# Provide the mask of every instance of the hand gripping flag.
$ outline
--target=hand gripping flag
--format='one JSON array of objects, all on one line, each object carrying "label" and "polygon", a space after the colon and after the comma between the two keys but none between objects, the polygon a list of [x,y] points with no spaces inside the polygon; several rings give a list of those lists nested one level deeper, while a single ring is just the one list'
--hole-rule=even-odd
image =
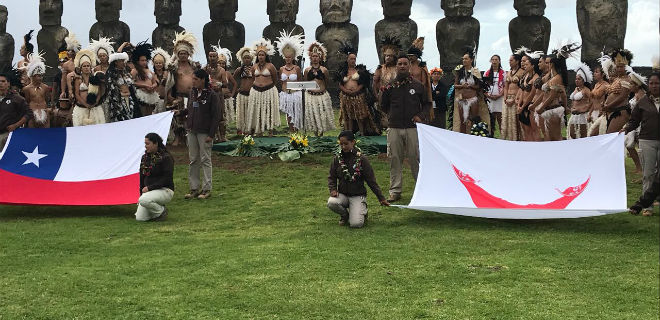
[{"label": "hand gripping flag", "polygon": [[613,134],[556,142],[516,142],[492,139],[462,134],[418,124],[420,155],[420,169],[414,193],[408,208],[454,214],[488,218],[519,219],[577,218],[625,211],[627,202],[624,160],[623,134]]},{"label": "hand gripping flag", "polygon": [[116,205],[136,203],[139,197],[139,169],[141,157],[144,153],[144,138],[147,133],[154,132],[167,139],[173,114],[168,112],[132,120],[107,124],[65,128],[37,129],[19,129],[11,133],[4,149],[0,155],[0,204],[59,205]]}]

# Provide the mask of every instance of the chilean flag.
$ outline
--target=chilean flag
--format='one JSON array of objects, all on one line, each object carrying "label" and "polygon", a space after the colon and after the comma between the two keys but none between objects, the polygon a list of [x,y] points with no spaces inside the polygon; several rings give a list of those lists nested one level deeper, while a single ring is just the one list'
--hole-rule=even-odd
[{"label": "chilean flag", "polygon": [[19,129],[11,133],[5,146],[0,155],[0,204],[59,205],[119,205],[137,203],[139,196],[139,169],[141,157],[144,153],[144,138],[147,133],[154,132],[167,140],[173,113],[167,112],[131,120],[108,124],[63,128],[37,129]]}]

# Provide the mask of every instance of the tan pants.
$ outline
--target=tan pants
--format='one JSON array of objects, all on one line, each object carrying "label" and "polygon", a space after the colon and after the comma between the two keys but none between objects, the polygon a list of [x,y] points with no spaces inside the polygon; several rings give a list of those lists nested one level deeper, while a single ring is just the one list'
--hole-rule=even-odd
[{"label": "tan pants", "polygon": [[339,193],[337,197],[330,197],[328,200],[327,207],[334,212],[344,217],[348,216],[349,226],[353,228],[360,228],[364,225],[366,214],[367,216],[368,210],[366,200],[366,196],[355,196],[349,197],[343,194]]},{"label": "tan pants", "polygon": [[201,191],[211,191],[212,185],[212,167],[211,156],[212,142],[207,142],[205,141],[208,136],[206,133],[200,133],[188,132],[187,137],[187,143],[188,147],[190,164],[189,165],[189,184],[191,190],[200,190],[200,169],[201,167],[203,181],[201,183]]},{"label": "tan pants", "polygon": [[643,176],[642,184],[643,188],[643,193],[647,192],[651,187],[656,176],[657,161],[660,161],[660,140],[653,140],[639,139],[640,157],[640,161],[642,166]]},{"label": "tan pants", "polygon": [[387,153],[390,164],[390,185],[389,194],[401,194],[402,190],[402,167],[404,158],[408,158],[413,177],[416,181],[419,169],[419,146],[417,132],[416,128],[399,129],[395,128],[387,128]]},{"label": "tan pants", "polygon": [[173,189],[165,188],[149,191],[140,196],[138,204],[138,208],[135,214],[137,221],[148,221],[158,217],[162,214],[165,208],[164,205],[170,202],[174,194]]}]

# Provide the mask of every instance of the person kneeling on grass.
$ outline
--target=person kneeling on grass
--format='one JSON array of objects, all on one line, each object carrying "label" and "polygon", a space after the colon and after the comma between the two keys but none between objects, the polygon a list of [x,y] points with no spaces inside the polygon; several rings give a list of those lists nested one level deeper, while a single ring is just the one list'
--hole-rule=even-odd
[{"label": "person kneeling on grass", "polygon": [[167,215],[167,209],[163,206],[170,202],[174,194],[174,189],[173,176],[174,166],[173,159],[167,150],[163,143],[163,139],[156,133],[148,133],[145,138],[145,154],[141,157],[140,172],[140,187],[141,195],[139,199],[137,212],[135,214],[137,221],[161,221],[166,219]]},{"label": "person kneeling on grass", "polygon": [[330,169],[328,180],[328,185],[330,192],[330,197],[327,204],[328,208],[341,216],[339,224],[341,226],[345,225],[347,221],[352,228],[359,228],[363,226],[368,212],[366,200],[367,192],[363,182],[366,182],[378,199],[381,205],[388,206],[390,205],[383,195],[377,182],[372,168],[367,158],[355,146],[356,143],[354,134],[350,131],[343,131],[339,136],[339,142],[341,149],[340,153],[334,157]]}]

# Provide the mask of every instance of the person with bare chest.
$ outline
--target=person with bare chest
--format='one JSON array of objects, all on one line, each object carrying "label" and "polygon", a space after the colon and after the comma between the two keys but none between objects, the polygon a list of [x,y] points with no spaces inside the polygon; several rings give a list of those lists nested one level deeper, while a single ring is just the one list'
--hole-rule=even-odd
[{"label": "person with bare chest", "polygon": [[28,125],[29,128],[50,128],[50,117],[51,109],[48,108],[48,104],[50,99],[50,93],[51,87],[43,83],[43,77],[46,70],[46,66],[41,56],[37,54],[33,54],[29,56],[30,61],[27,68],[27,75],[29,76],[31,81],[29,85],[25,86],[22,91],[24,97],[33,113],[33,117],[29,120]]},{"label": "person with bare chest", "polygon": [[[174,105],[176,110],[184,109],[191,91],[193,83],[192,81],[194,71],[200,69],[199,63],[194,62],[189,59],[194,55],[197,40],[192,33],[185,31],[184,32],[175,34],[174,51],[175,58],[170,67],[170,71],[174,78],[174,86],[172,89],[172,95],[175,100]],[[182,117],[178,116],[174,118],[173,126],[175,137],[173,145],[185,144],[186,138],[185,121]]]},{"label": "person with bare chest", "polygon": [[571,111],[571,117],[568,123],[567,139],[573,139],[587,137],[587,127],[588,125],[587,116],[592,106],[591,99],[591,92],[590,87],[593,80],[593,74],[590,68],[585,64],[583,63],[574,70],[576,73],[576,77],[575,81],[576,87],[574,91],[570,96],[572,102]]},{"label": "person with bare chest", "polygon": [[238,79],[238,88],[236,96],[236,119],[237,133],[242,134],[250,131],[250,126],[248,120],[249,99],[250,91],[254,82],[254,76],[252,72],[252,65],[255,57],[249,47],[243,47],[237,52],[236,57],[242,62],[241,66],[234,71],[233,78]]},{"label": "person with bare chest", "polygon": [[262,135],[265,131],[272,137],[274,129],[280,126],[281,122],[279,111],[279,95],[276,87],[277,79],[277,71],[274,65],[270,61],[270,56],[275,55],[275,49],[270,40],[262,38],[253,44],[253,52],[257,58],[256,63],[252,68],[252,74],[254,74],[254,82],[250,91],[248,107],[247,119],[251,132],[258,135]]},{"label": "person with bare chest", "polygon": [[356,65],[357,57],[357,49],[347,43],[341,50],[347,57],[346,62],[339,71],[338,79],[340,91],[340,120],[343,124],[344,130],[355,132],[359,130],[362,136],[375,134],[379,135],[380,133],[374,122],[367,102],[366,93],[368,89],[370,79],[370,75],[365,65]]},{"label": "person with bare chest", "polygon": [[160,104],[161,100],[157,91],[158,85],[157,79],[154,75],[151,70],[148,69],[148,64],[152,57],[153,46],[145,41],[136,45],[132,53],[133,65],[136,67],[130,72],[135,84],[137,102],[139,106],[142,116],[147,116],[153,114],[157,106]]},{"label": "person with bare chest", "polygon": [[[228,82],[226,70],[219,64],[221,55],[226,62],[226,56],[221,53],[222,48],[219,46],[212,46],[212,50],[207,53],[208,64],[203,68],[209,75],[211,79],[211,88],[216,94],[224,96],[223,89],[228,87],[227,84]],[[223,115],[218,126],[218,131],[215,136],[215,139],[221,142],[227,141],[226,136],[226,131],[228,119],[227,118],[228,113],[227,102],[225,99],[225,105],[222,106],[224,110]],[[229,109],[233,115],[233,104]],[[231,56],[230,52],[227,53]]]},{"label": "person with bare chest", "polygon": [[80,43],[76,38],[75,34],[71,33],[65,39],[67,56],[68,60],[61,65],[62,73],[60,88],[61,91],[59,97],[61,99],[69,99],[72,103],[75,98],[71,93],[73,92],[73,87],[72,83],[75,76],[75,68],[74,61],[76,54],[80,51],[81,47]]}]

